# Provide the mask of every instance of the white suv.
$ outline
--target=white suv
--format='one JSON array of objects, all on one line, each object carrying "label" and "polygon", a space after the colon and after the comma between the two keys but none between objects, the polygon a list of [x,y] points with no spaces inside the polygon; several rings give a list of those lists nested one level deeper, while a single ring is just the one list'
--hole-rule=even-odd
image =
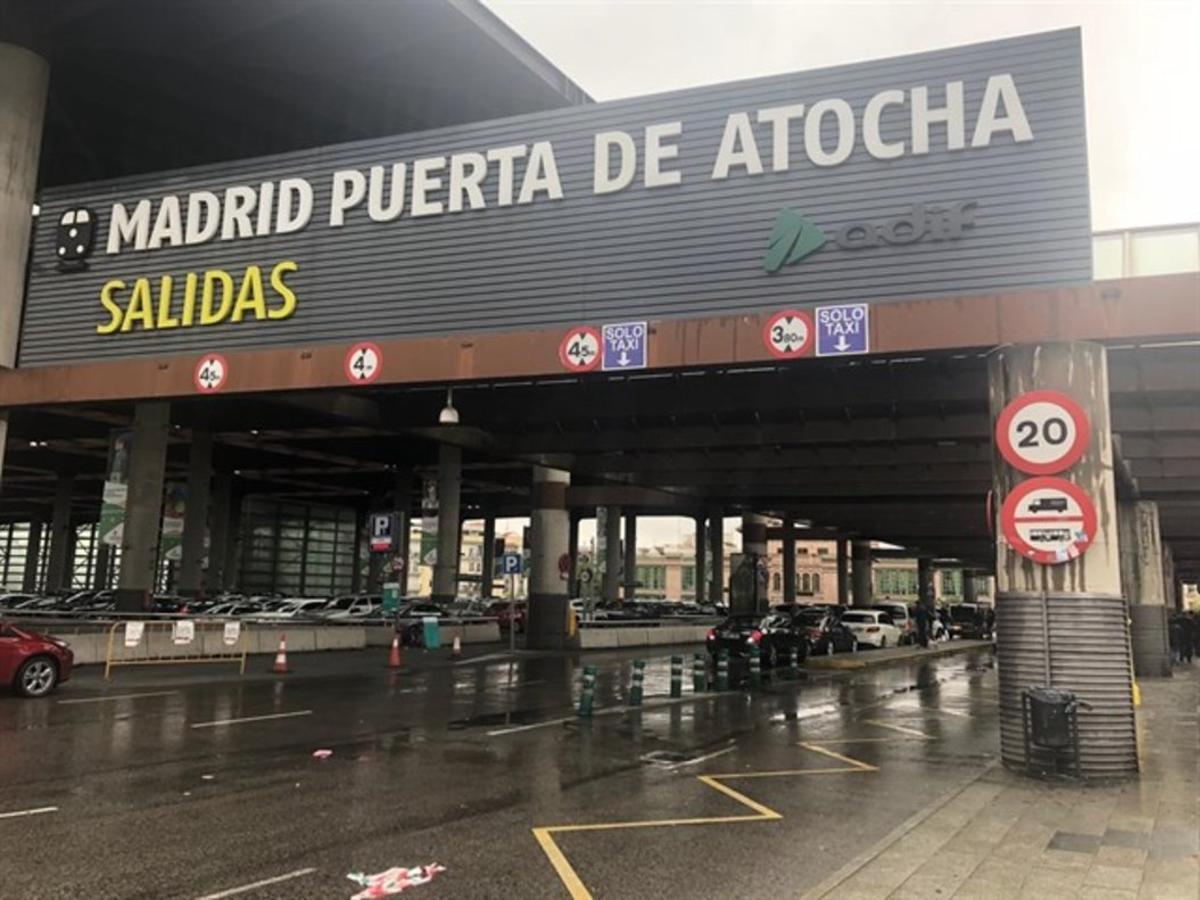
[{"label": "white suv", "polygon": [[896,626],[887,612],[871,609],[848,609],[841,615],[841,623],[852,631],[860,646],[871,646],[881,648],[900,645],[901,631]]}]

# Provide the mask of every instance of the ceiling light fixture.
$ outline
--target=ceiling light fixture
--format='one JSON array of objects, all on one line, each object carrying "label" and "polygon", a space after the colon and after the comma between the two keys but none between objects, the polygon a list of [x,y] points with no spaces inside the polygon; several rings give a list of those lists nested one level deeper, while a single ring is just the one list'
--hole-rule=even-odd
[{"label": "ceiling light fixture", "polygon": [[455,425],[459,424],[459,414],[453,403],[453,389],[449,387],[447,391],[446,406],[440,411],[438,419],[439,424],[448,425]]}]

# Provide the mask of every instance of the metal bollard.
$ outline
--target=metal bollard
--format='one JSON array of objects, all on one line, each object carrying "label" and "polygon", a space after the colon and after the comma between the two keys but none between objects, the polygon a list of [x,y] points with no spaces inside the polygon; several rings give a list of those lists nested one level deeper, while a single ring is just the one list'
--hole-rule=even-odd
[{"label": "metal bollard", "polygon": [[752,689],[758,689],[762,687],[761,667],[761,658],[759,652],[752,652],[748,661],[749,669],[749,687]]},{"label": "metal bollard", "polygon": [[596,677],[597,670],[595,666],[585,666],[583,672],[582,690],[580,697],[578,713],[580,717],[591,717],[593,709]]},{"label": "metal bollard", "polygon": [[707,689],[707,664],[705,658],[702,654],[695,654],[693,668],[693,689],[694,693],[704,693]]},{"label": "metal bollard", "polygon": [[638,706],[642,705],[645,661],[636,659],[633,663],[632,682],[630,693],[630,705],[634,706]]},{"label": "metal bollard", "polygon": [[727,649],[719,651],[717,663],[716,686],[717,691],[729,691],[729,657]]},{"label": "metal bollard", "polygon": [[789,658],[789,672],[792,678],[798,678],[799,674],[799,650],[794,646],[790,651]]},{"label": "metal bollard", "polygon": [[670,696],[673,698],[678,698],[682,696],[683,658],[680,656],[671,656],[671,667]]}]

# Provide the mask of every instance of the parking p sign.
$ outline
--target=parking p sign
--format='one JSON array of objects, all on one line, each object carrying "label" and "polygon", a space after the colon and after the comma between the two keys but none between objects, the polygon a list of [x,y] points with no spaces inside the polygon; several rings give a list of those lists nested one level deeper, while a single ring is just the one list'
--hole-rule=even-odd
[{"label": "parking p sign", "polygon": [[505,575],[518,575],[521,573],[522,561],[522,557],[520,553],[514,552],[506,552],[501,557],[501,572]]}]

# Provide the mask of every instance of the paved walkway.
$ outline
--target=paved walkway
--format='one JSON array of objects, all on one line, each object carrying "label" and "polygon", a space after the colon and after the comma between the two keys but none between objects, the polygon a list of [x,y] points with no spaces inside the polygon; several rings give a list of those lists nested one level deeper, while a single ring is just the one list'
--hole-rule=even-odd
[{"label": "paved walkway", "polygon": [[934,898],[997,900],[1004,898],[1103,898],[1107,900],[1192,900],[1200,899],[1200,724],[1200,663],[1190,667],[1177,667],[1174,679],[1142,683],[1143,703],[1138,719],[1142,773],[1139,780],[1106,786],[1039,782],[994,765],[917,815],[805,896],[843,900],[928,900]]}]

